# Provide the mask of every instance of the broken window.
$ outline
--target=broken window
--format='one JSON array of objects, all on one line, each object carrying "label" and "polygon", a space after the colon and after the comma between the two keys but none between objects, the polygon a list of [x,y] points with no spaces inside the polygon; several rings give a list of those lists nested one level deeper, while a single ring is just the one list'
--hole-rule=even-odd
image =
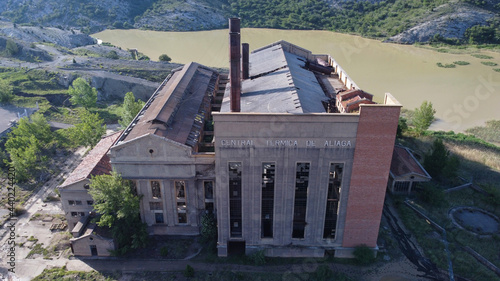
[{"label": "broken window", "polygon": [[206,213],[213,213],[214,209],[214,195],[213,191],[214,183],[213,181],[205,181],[203,182],[204,186],[205,208]]},{"label": "broken window", "polygon": [[187,210],[186,189],[186,185],[185,181],[174,181],[174,184],[176,192],[177,207],[178,221],[179,224],[183,224],[187,223],[187,214],[186,216]]},{"label": "broken window", "polygon": [[163,213],[155,213],[155,223],[158,224],[163,224],[164,222],[164,220]]},{"label": "broken window", "polygon": [[71,216],[73,217],[77,217],[78,215],[78,213],[76,212],[71,212]]},{"label": "broken window", "polygon": [[324,225],[324,233],[323,238],[335,238],[339,204],[341,188],[343,168],[343,164],[339,163],[331,163],[329,170],[329,177],[327,198],[326,207],[326,211]]},{"label": "broken window", "polygon": [[307,194],[309,179],[309,175],[310,163],[303,162],[305,163],[297,163],[296,168],[295,193],[294,206],[293,223],[292,238],[304,238],[305,234],[307,201]]},{"label": "broken window", "polygon": [[204,187],[205,195],[205,199],[213,199],[213,181],[204,181]]},{"label": "broken window", "polygon": [[275,163],[262,163],[262,187],[261,210],[261,238],[273,238],[273,224],[274,202],[274,191],[275,185],[274,181],[275,177]]},{"label": "broken window", "polygon": [[157,199],[161,198],[161,194],[160,183],[159,181],[151,181],[150,183],[151,185],[152,198]]},{"label": "broken window", "polygon": [[75,201],[73,200],[68,200],[68,204],[71,206],[75,205]]},{"label": "broken window", "polygon": [[93,201],[91,200],[87,200],[87,205],[93,205]]},{"label": "broken window", "polygon": [[228,162],[229,194],[230,224],[230,237],[242,237],[242,203],[241,199],[242,179],[241,181],[242,163],[240,162]]}]

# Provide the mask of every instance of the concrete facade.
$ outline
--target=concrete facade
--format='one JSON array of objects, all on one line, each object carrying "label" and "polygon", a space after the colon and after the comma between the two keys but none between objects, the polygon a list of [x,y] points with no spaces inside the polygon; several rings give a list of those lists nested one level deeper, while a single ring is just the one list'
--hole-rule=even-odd
[{"label": "concrete facade", "polygon": [[[152,134],[115,145],[110,152],[111,163],[116,170],[120,172],[123,178],[133,180],[136,184],[138,194],[142,196],[141,205],[141,218],[149,227],[150,234],[165,235],[195,235],[199,234],[200,215],[205,211],[205,203],[213,202],[213,198],[205,200],[205,185],[212,183],[212,189],[215,180],[214,167],[214,153],[193,154],[192,148]],[[175,186],[184,183],[184,197],[177,196],[179,186]],[[153,194],[153,187],[158,189],[159,194]]]},{"label": "concrete facade", "polygon": [[83,218],[88,217],[90,212],[93,211],[93,200],[88,191],[88,187],[90,180],[86,178],[82,180],[70,185],[64,187],[60,189],[60,193],[62,206],[63,210],[64,210],[69,229],[74,228],[79,221]]},{"label": "concrete facade", "polygon": [[134,180],[138,195],[142,197],[140,205],[141,218],[148,226],[148,230],[151,235],[199,235],[201,216],[206,212],[215,212],[215,177],[214,166],[215,156],[213,152],[205,151],[210,144],[203,144],[203,140],[209,133],[206,125],[209,121],[211,108],[220,77],[218,72],[196,63],[191,63],[175,70],[164,81],[132,122],[124,131],[110,151],[109,155],[111,165],[125,179]]}]

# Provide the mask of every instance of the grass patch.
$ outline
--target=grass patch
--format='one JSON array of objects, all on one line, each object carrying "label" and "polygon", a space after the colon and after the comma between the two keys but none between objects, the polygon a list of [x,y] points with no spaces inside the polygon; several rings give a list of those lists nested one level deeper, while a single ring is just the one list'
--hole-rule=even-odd
[{"label": "grass patch", "polygon": [[36,258],[33,256],[38,255],[43,255],[44,258],[48,258],[49,252],[46,248],[44,248],[42,244],[35,244],[35,245],[31,251],[28,254],[26,258]]},{"label": "grass patch", "polygon": [[466,61],[456,61],[452,63],[456,64],[454,65],[459,65],[463,66],[465,65],[469,65],[470,63]]},{"label": "grass patch", "polygon": [[93,280],[98,281],[115,281],[120,279],[122,273],[103,273],[95,271],[88,272],[76,271],[68,271],[65,266],[61,268],[59,267],[54,267],[56,268],[46,269],[39,275],[35,277],[32,281],[58,280],[70,280],[89,281]]},{"label": "grass patch", "polygon": [[493,57],[491,56],[486,55],[482,54],[473,54],[470,56],[476,57],[474,58],[485,59],[493,59]]},{"label": "grass patch", "polygon": [[[500,120],[490,120],[485,123],[485,126],[477,126],[466,130],[466,132],[472,134],[477,137],[485,141],[490,142],[499,143],[500,145]],[[500,72],[500,69],[497,70]]]},{"label": "grass patch", "polygon": [[444,64],[440,62],[438,62],[437,65],[438,67],[445,68],[454,68],[457,66],[454,64]]},{"label": "grass patch", "polygon": [[481,61],[482,64],[488,66],[497,66],[498,64],[494,62],[490,61]]}]

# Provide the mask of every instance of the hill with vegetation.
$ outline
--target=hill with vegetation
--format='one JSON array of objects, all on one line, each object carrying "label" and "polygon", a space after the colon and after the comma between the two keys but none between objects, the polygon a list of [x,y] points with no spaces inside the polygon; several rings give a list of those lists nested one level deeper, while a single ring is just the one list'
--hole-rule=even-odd
[{"label": "hill with vegetation", "polygon": [[319,29],[358,34],[363,36],[401,43],[429,42],[438,41],[455,44],[471,43],[475,44],[500,42],[500,4],[495,0],[338,0],[331,1],[323,0],[146,0],[142,1],[124,0],[86,0],[82,1],[58,0],[8,0],[0,2],[0,16],[17,24],[37,26],[51,26],[63,29],[80,29],[87,33],[109,28],[139,28],[152,30],[175,31],[208,30],[227,27],[227,18],[233,16],[241,17],[243,27],[291,29]]}]

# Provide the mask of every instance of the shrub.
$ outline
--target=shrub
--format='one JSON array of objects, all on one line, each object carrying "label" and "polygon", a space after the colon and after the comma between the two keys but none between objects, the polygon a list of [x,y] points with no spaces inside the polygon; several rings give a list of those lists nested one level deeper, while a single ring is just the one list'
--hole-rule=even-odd
[{"label": "shrub", "polygon": [[194,277],[194,268],[189,265],[186,265],[186,267],[184,271],[183,270],[183,275],[186,277]]},{"label": "shrub", "polygon": [[6,43],[6,50],[8,54],[8,55],[12,56],[16,55],[19,51],[19,48],[15,42],[9,39]]},{"label": "shrub", "polygon": [[160,250],[160,254],[162,257],[166,257],[167,256],[169,251],[168,252],[168,248],[164,246],[164,248],[163,246]]},{"label": "shrub", "polygon": [[15,216],[19,216],[25,213],[26,211],[26,209],[21,205],[16,205],[14,209],[14,212]]},{"label": "shrub", "polygon": [[333,279],[333,272],[328,265],[323,264],[323,265],[318,266],[314,273],[313,272],[314,278],[314,280],[321,281],[336,280],[338,279]]},{"label": "shrub", "polygon": [[424,183],[419,191],[418,195],[419,199],[428,204],[432,206],[439,206],[443,204],[444,200],[444,191],[435,185],[431,183]]},{"label": "shrub", "polygon": [[266,259],[263,250],[252,253],[249,257],[250,261],[251,260],[253,264],[257,266],[261,266],[265,264],[266,264]]},{"label": "shrub", "polygon": [[8,102],[13,99],[14,95],[13,94],[13,89],[9,84],[7,81],[1,80],[0,81],[0,102]]},{"label": "shrub", "polygon": [[375,260],[375,256],[373,250],[367,246],[363,244],[364,245],[357,246],[354,251],[353,253],[354,257],[356,263],[360,265],[367,265],[373,263]]},{"label": "shrub", "polygon": [[456,65],[463,65],[461,66],[465,65],[469,65],[470,63],[466,61],[454,61],[456,62],[452,62]]},{"label": "shrub", "polygon": [[171,59],[167,54],[163,54],[159,56],[159,61],[161,61],[170,62],[171,60]]},{"label": "shrub", "polygon": [[208,242],[212,240],[216,240],[217,236],[217,223],[214,215],[209,213],[207,213],[202,216],[201,221],[201,228],[200,232],[201,236],[203,242]]}]

